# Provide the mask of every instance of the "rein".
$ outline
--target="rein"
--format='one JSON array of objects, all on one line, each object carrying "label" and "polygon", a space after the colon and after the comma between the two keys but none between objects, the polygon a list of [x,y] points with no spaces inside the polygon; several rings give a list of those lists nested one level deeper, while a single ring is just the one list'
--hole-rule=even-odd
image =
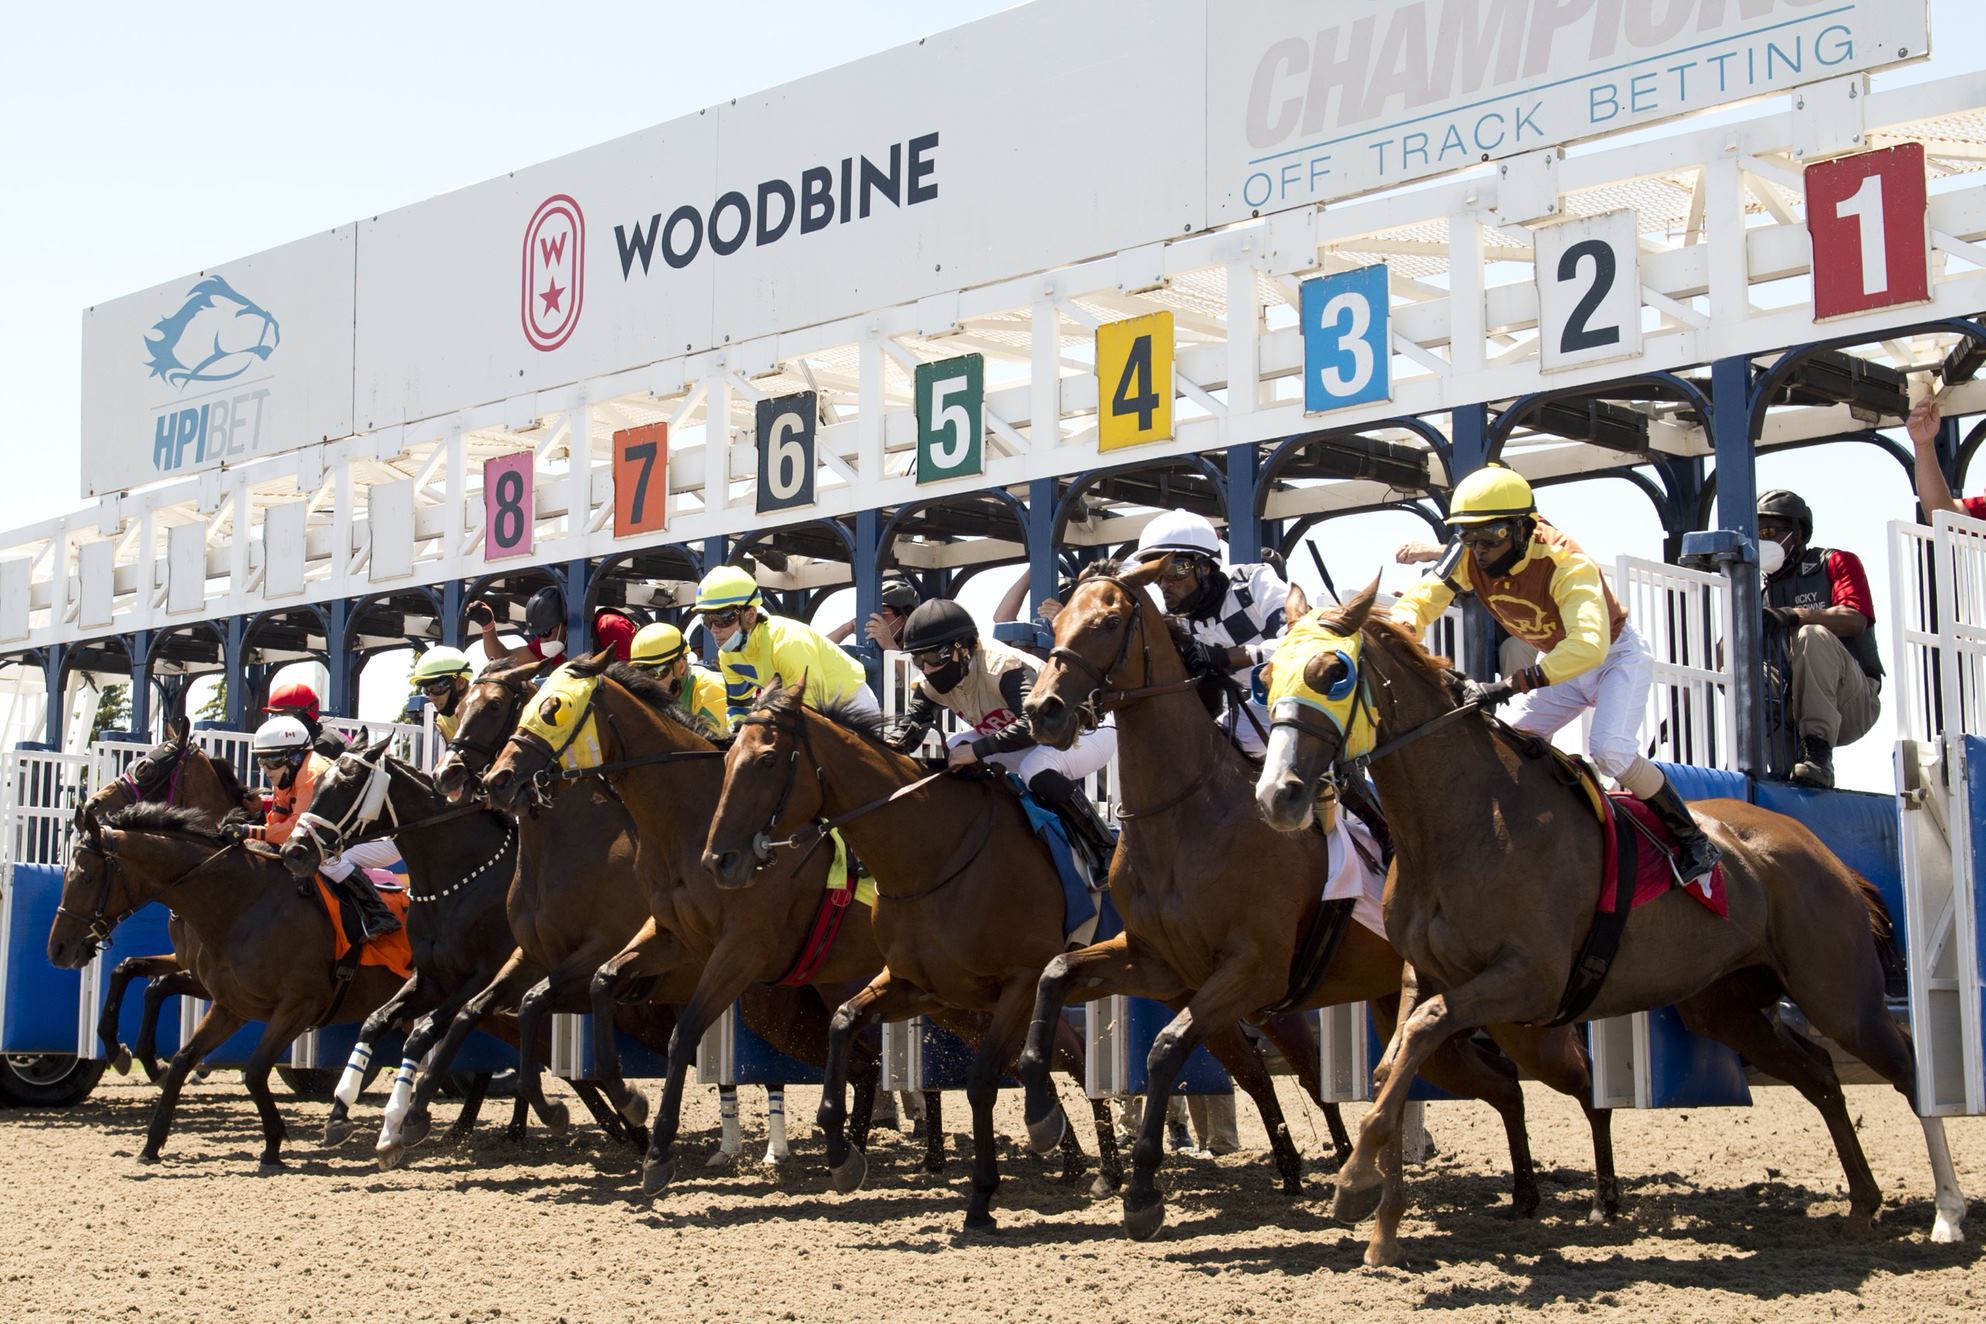
[{"label": "rein", "polygon": [[[111,946],[111,932],[117,922],[108,919],[108,910],[114,879],[114,872],[122,862],[117,854],[100,846],[79,842],[75,849],[99,855],[105,862],[103,881],[91,914],[86,917],[62,905],[58,905],[56,914],[87,923],[92,955]],[[222,855],[237,848],[236,843],[224,842],[220,847],[156,891],[146,902],[157,901],[184,883]]]}]

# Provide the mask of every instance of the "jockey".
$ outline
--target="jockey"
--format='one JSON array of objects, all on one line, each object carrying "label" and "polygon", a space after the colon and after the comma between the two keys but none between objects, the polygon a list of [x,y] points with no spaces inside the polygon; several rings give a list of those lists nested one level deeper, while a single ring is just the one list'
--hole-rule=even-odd
[{"label": "jockey", "polygon": [[633,637],[630,664],[653,675],[670,695],[674,703],[710,723],[717,735],[729,734],[730,726],[723,679],[716,673],[691,661],[687,644],[680,630],[673,624],[663,622],[646,625]]},{"label": "jockey", "polygon": [[[294,832],[299,818],[309,810],[316,786],[332,764],[312,746],[309,733],[302,720],[288,715],[271,718],[253,736],[254,756],[274,788],[264,824],[233,820],[224,823],[220,834],[229,841],[253,840],[279,847]],[[341,855],[325,856],[319,868],[324,877],[354,900],[360,909],[363,935],[368,940],[394,932],[401,923],[381,899],[364,867],[386,867],[400,858],[389,841],[354,843]]]},{"label": "jockey", "polygon": [[[1137,565],[1168,555],[1173,557],[1159,581],[1167,612],[1183,620],[1196,646],[1184,657],[1190,674],[1215,671],[1227,674],[1247,694],[1252,686],[1254,669],[1269,661],[1286,626],[1284,608],[1291,589],[1277,569],[1267,563],[1227,565],[1222,562],[1218,535],[1208,519],[1186,510],[1173,510],[1155,517],[1144,529],[1131,562]],[[1222,721],[1223,732],[1251,759],[1261,759],[1270,722],[1267,706],[1251,698],[1246,704],[1254,722],[1231,706]]]},{"label": "jockey", "polygon": [[461,700],[468,688],[473,672],[473,664],[461,650],[443,645],[429,648],[416,660],[409,677],[410,689],[423,695],[434,710],[436,727],[445,741],[452,741],[456,735],[457,711]]},{"label": "jockey", "polygon": [[[498,635],[494,609],[481,600],[470,603],[465,613],[470,623],[480,628],[485,657],[490,660],[540,661],[565,655],[567,611],[563,592],[553,584],[537,590],[525,603],[526,643],[516,648],[505,648]],[[603,607],[595,611],[593,625],[594,647],[612,649],[613,660],[627,662],[636,628],[631,618],[612,607]]]},{"label": "jockey", "polygon": [[1709,872],[1721,856],[1662,773],[1639,753],[1639,730],[1653,673],[1653,657],[1611,592],[1598,566],[1571,539],[1538,516],[1531,486],[1511,469],[1494,464],[1468,475],[1454,488],[1448,520],[1457,537],[1440,563],[1395,603],[1391,618],[1419,638],[1457,596],[1473,593],[1506,630],[1542,651],[1541,661],[1490,684],[1467,681],[1466,696],[1487,711],[1515,697],[1519,706],[1510,726],[1527,735],[1548,738],[1587,709],[1592,711],[1588,753],[1597,769],[1650,806],[1677,841],[1676,868],[1685,884]]},{"label": "jockey", "polygon": [[287,682],[272,688],[264,713],[270,715],[290,715],[302,721],[310,736],[312,745],[328,758],[334,759],[350,748],[350,743],[343,734],[325,729],[321,721],[321,705],[317,694],[311,686],[302,682]]},{"label": "jockey", "polygon": [[1036,743],[1024,707],[1041,664],[1032,656],[996,641],[980,639],[978,623],[956,602],[937,598],[915,608],[905,625],[903,641],[920,673],[896,748],[907,753],[915,750],[944,708],[952,712],[969,728],[948,738],[950,768],[964,768],[983,761],[1014,772],[1040,802],[1065,814],[1081,796],[1081,779],[1105,767],[1116,752],[1116,729],[1107,724],[1079,738],[1068,751]]},{"label": "jockey", "polygon": [[719,566],[700,582],[693,608],[719,645],[719,661],[726,689],[727,712],[734,723],[749,713],[761,692],[777,678],[785,684],[806,684],[802,700],[811,708],[838,705],[858,715],[880,715],[880,706],[866,682],[863,665],[811,626],[797,620],[764,614],[760,587],[749,572],[737,566]]}]

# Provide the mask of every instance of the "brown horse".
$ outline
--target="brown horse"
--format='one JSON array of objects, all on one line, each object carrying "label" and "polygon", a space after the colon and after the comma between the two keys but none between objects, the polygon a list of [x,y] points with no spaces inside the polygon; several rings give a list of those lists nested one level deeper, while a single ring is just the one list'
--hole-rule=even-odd
[{"label": "brown horse", "polygon": [[[1085,576],[1055,621],[1056,642],[1026,705],[1033,729],[1045,742],[1072,743],[1083,715],[1099,704],[1116,708],[1125,824],[1109,879],[1125,932],[1050,963],[1042,976],[1022,1078],[1030,1084],[1030,1136],[1051,1135],[1062,1120],[1052,1098],[1039,1093],[1041,1036],[1067,1002],[1125,993],[1184,1003],[1184,1011],[1159,1034],[1151,1052],[1148,1097],[1124,1202],[1125,1229],[1134,1237],[1150,1236],[1163,1222],[1163,1200],[1154,1183],[1167,1098],[1186,1058],[1211,1026],[1224,1026],[1272,1007],[1315,1007],[1367,1000],[1389,1035],[1402,980],[1402,958],[1385,939],[1347,917],[1327,966],[1301,978],[1296,973],[1302,940],[1320,916],[1329,869],[1324,835],[1280,833],[1263,822],[1254,801],[1248,764],[1207,717],[1168,629],[1148,591],[1168,563],[1163,558],[1118,576],[1107,563]],[[1515,1209],[1528,1216],[1539,1201],[1525,1126],[1523,1095],[1510,1063],[1460,1038],[1431,1058],[1422,1074],[1448,1092],[1489,1102],[1504,1121],[1512,1160]],[[1511,1057],[1586,1106],[1599,1170],[1594,1212],[1609,1216],[1617,1206],[1608,1112],[1591,1109],[1588,1064],[1573,1032],[1500,1029],[1499,1041]],[[1376,1235],[1367,1260],[1384,1262],[1386,1236]]]},{"label": "brown horse", "polygon": [[[226,815],[247,805],[249,797],[232,765],[213,759],[190,739],[191,725],[183,716],[169,723],[167,737],[85,800],[75,813],[75,830],[85,832],[119,810],[140,802],[160,803],[197,810],[208,827],[217,826]],[[97,1032],[111,1065],[121,1075],[130,1072],[135,1051],[120,1042],[117,1033],[123,998],[132,979],[148,979],[136,1057],[150,1080],[157,1081],[161,1069],[156,1059],[156,1027],[164,999],[174,996],[208,997],[190,972],[194,938],[178,914],[169,914],[167,933],[173,949],[169,955],[124,958],[113,969]]]},{"label": "brown horse", "polygon": [[[929,778],[922,765],[885,745],[875,720],[807,709],[797,688],[775,694],[746,720],[728,757],[726,786],[704,860],[722,886],[749,885],[755,856],[768,838],[806,836],[805,825],[832,816],[878,877],[877,929],[888,968],[836,1014],[830,1062],[846,1037],[874,1022],[951,1009],[991,1014],[972,1064],[967,1090],[974,1116],[974,1178],[965,1226],[975,1230],[993,1227],[990,1205],[997,1186],[992,1111],[999,1079],[1021,1047],[1040,969],[1064,949],[1064,894],[1053,863],[1033,833],[1019,800],[1001,783],[983,776]],[[1208,1044],[1261,1110],[1286,1190],[1300,1189],[1301,1168],[1263,1060],[1231,1021]],[[861,1180],[863,1159],[842,1140],[841,1080],[831,1066],[820,1112],[838,1187],[852,1190]],[[1119,1180],[1114,1140],[1103,1102],[1092,1101],[1105,1170],[1100,1194]],[[1044,1073],[1051,1037],[1066,1033],[1059,1019],[1040,1034]],[[1081,1072],[1080,1046],[1056,1053]],[[1285,1048],[1301,1071],[1303,1052]]]},{"label": "brown horse", "polygon": [[198,811],[151,804],[129,806],[79,837],[65,874],[62,899],[48,942],[49,961],[60,969],[84,966],[119,920],[150,901],[169,900],[199,940],[192,971],[215,1000],[190,1039],[171,1059],[140,1161],[158,1161],[185,1078],[198,1062],[250,1019],[266,1022],[242,1074],[263,1122],[262,1169],[279,1169],[286,1130],[267,1085],[276,1060],[306,1028],[360,1019],[393,993],[402,981],[384,966],[361,964],[342,987],[334,975],[332,926],[314,892],[305,895],[279,859],[223,840],[207,829]]},{"label": "brown horse", "polygon": [[[1408,1084],[1436,1046],[1476,1027],[1553,1019],[1598,900],[1603,832],[1581,791],[1476,714],[1461,714],[1457,680],[1404,630],[1372,615],[1372,586],[1344,608],[1304,622],[1278,652],[1273,692],[1276,726],[1256,791],[1263,814],[1278,827],[1293,828],[1339,757],[1370,755],[1372,773],[1394,817],[1398,854],[1385,898],[1386,927],[1430,993],[1407,1013],[1378,1073],[1381,1091],[1361,1126],[1356,1154],[1340,1175],[1336,1214],[1356,1221],[1382,1197],[1397,1204],[1398,1170],[1376,1170],[1374,1159],[1395,1138]],[[1632,911],[1614,963],[1585,1014],[1595,1019],[1677,1004],[1688,1026],[1738,1049],[1752,1065],[1796,1087],[1822,1113],[1848,1178],[1851,1228],[1867,1227],[1882,1202],[1826,1051],[1767,1012],[1789,994],[1812,1024],[1914,1101],[1914,1063],[1908,1038],[1886,1011],[1881,947],[1891,941],[1891,923],[1878,895],[1799,822],[1738,800],[1708,800],[1692,807],[1723,852],[1730,916],[1724,920],[1676,890]],[[1934,1241],[1959,1241],[1964,1208],[1939,1118],[1922,1119],[1936,1187]]]},{"label": "brown horse", "polygon": [[[640,870],[648,882],[647,917],[634,937],[594,975],[591,989],[600,1063],[614,1061],[604,1013],[632,988],[680,1006],[644,1170],[644,1188],[652,1195],[673,1179],[682,1089],[697,1047],[708,1026],[753,985],[779,981],[792,970],[824,901],[833,852],[787,849],[764,886],[747,895],[718,888],[700,863],[704,835],[723,784],[721,753],[700,723],[672,703],[653,677],[626,665],[609,665],[604,653],[569,663],[552,678],[484,780],[498,806],[522,808],[539,785],[604,767],[639,828]],[[858,987],[882,965],[866,907],[850,904],[824,957],[805,976],[805,982],[829,989]],[[863,1074],[867,1087],[858,1103],[858,1128],[865,1130],[878,1063],[870,1053]],[[600,1082],[620,1107],[637,1098],[616,1075]]]}]

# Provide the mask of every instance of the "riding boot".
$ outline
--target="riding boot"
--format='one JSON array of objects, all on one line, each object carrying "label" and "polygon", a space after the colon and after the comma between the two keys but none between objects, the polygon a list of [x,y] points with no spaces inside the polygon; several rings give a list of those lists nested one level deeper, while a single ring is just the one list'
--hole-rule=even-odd
[{"label": "riding boot", "polygon": [[1035,774],[1027,787],[1038,801],[1056,811],[1074,848],[1083,852],[1096,867],[1095,873],[1099,881],[1105,875],[1116,846],[1115,837],[1103,823],[1079,783],[1052,769],[1045,769]]},{"label": "riding boot", "polygon": [[1682,881],[1686,885],[1709,873],[1721,858],[1721,851],[1701,829],[1673,787],[1665,778],[1658,790],[1643,799],[1676,841],[1675,864]]},{"label": "riding boot", "polygon": [[1790,780],[1799,784],[1822,788],[1832,788],[1835,782],[1832,760],[1832,744],[1820,736],[1802,736],[1802,756],[1790,771]]},{"label": "riding boot", "polygon": [[354,867],[337,885],[358,904],[363,938],[369,941],[391,934],[401,928],[401,922],[386,904],[365,870]]}]

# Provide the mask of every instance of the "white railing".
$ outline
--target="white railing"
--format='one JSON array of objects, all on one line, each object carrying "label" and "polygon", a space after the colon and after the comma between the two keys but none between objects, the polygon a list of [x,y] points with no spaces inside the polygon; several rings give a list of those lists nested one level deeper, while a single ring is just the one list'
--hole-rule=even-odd
[{"label": "white railing", "polygon": [[1736,767],[1736,724],[1732,709],[1733,661],[1727,644],[1731,630],[1731,602],[1727,576],[1624,555],[1618,560],[1612,586],[1634,629],[1642,636],[1654,658],[1654,678],[1642,727],[1644,746],[1656,760],[1729,770]]}]

